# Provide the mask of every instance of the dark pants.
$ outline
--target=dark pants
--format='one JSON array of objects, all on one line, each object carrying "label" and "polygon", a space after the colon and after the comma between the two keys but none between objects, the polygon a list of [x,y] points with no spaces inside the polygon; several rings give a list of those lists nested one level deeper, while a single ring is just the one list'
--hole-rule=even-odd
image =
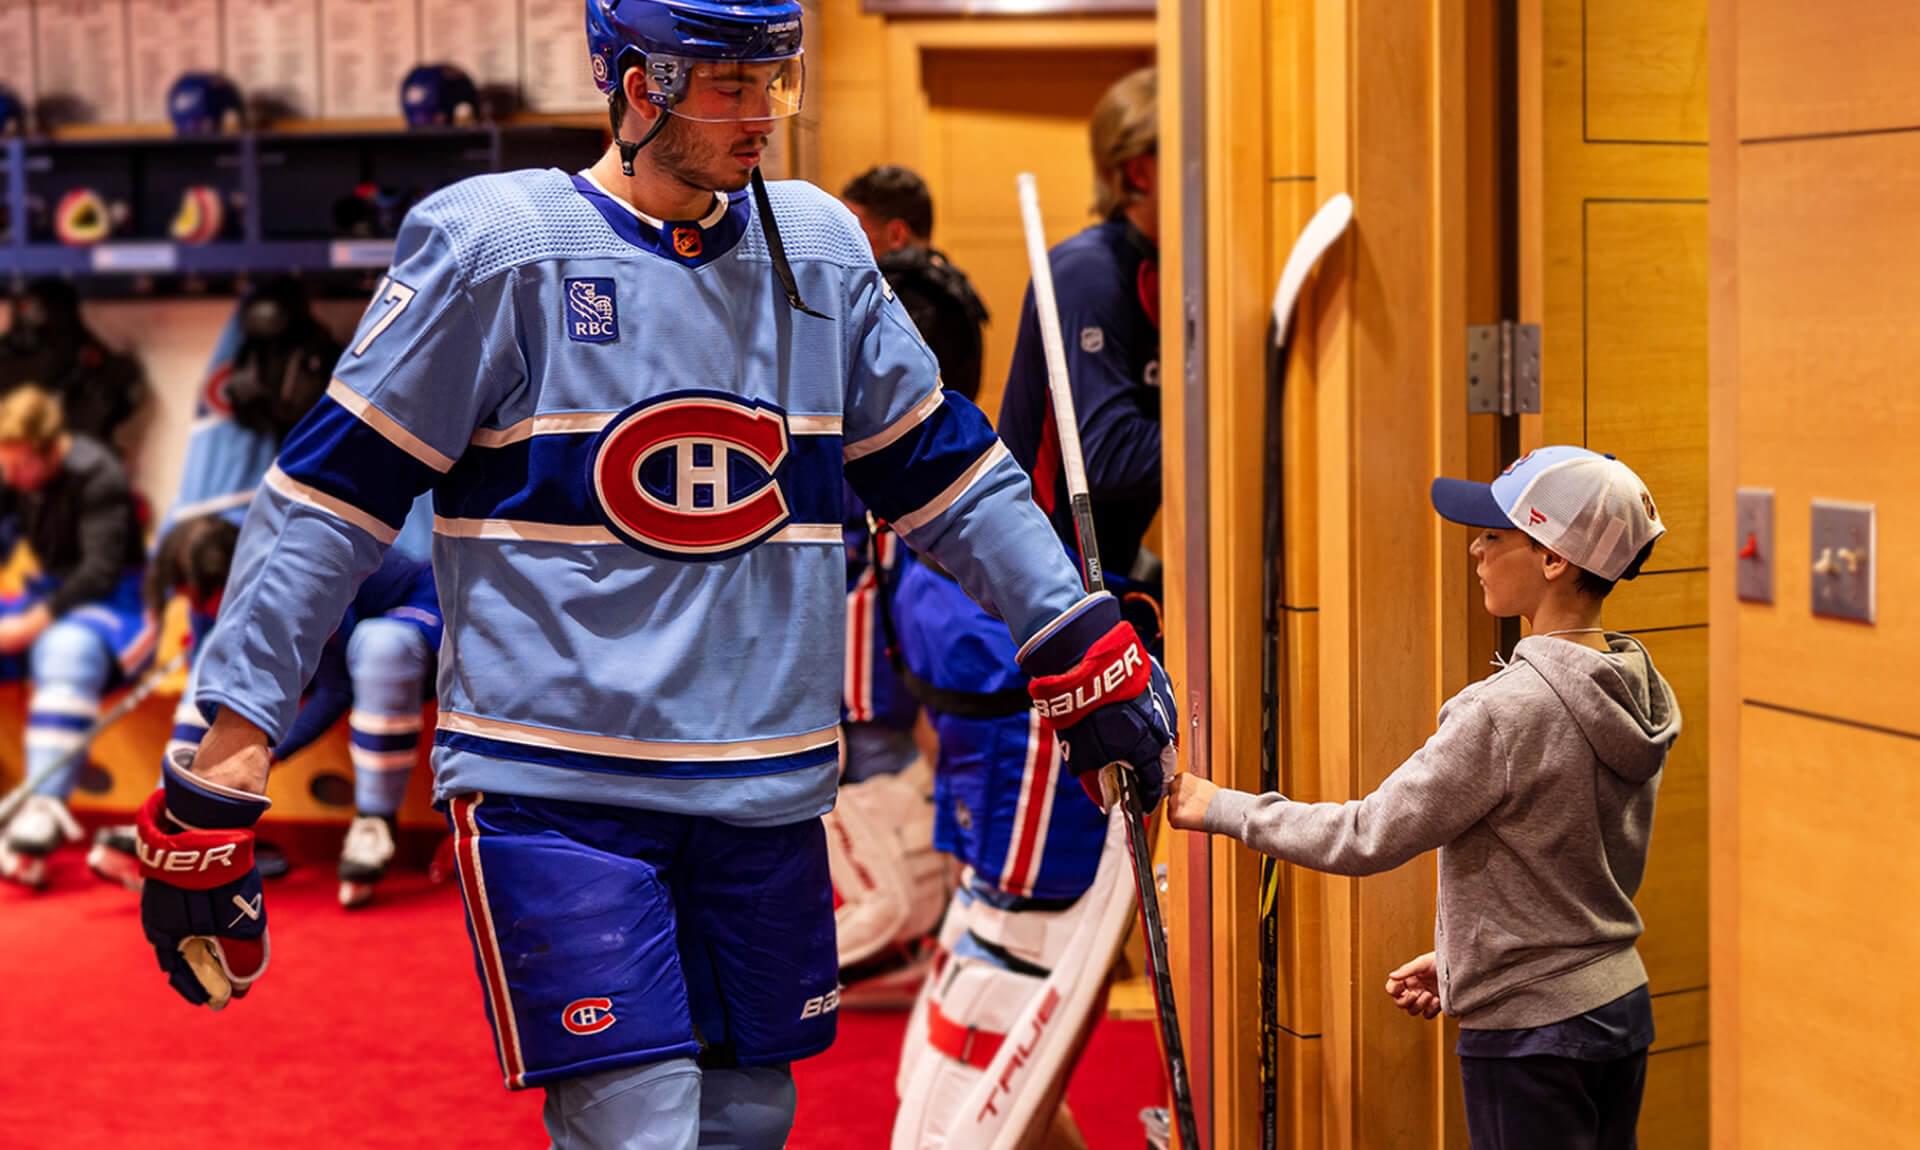
[{"label": "dark pants", "polygon": [[1460,1058],[1467,1122],[1473,1150],[1634,1150],[1648,1054],[1645,1050],[1612,1061],[1585,1061],[1553,1056],[1502,1058]]}]

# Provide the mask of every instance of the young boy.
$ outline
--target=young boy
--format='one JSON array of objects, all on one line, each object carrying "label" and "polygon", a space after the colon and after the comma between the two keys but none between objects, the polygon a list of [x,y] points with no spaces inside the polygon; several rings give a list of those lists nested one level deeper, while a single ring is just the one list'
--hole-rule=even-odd
[{"label": "young boy", "polygon": [[1303,866],[1352,876],[1382,872],[1432,848],[1441,851],[1435,950],[1390,973],[1386,992],[1412,1015],[1431,1018],[1442,1010],[1461,1019],[1460,1054],[1469,1133],[1476,1147],[1632,1147],[1653,1030],[1646,972],[1634,945],[1643,925],[1631,900],[1642,880],[1660,772],[1681,723],[1674,696],[1637,640],[1601,629],[1602,602],[1617,580],[1635,577],[1664,529],[1642,482],[1622,462],[1575,447],[1557,445],[1524,456],[1490,485],[1438,478],[1431,499],[1442,517],[1478,529],[1471,547],[1489,613],[1526,618],[1532,629],[1502,671],[1463,690],[1442,708],[1437,733],[1365,799],[1344,803],[1295,803],[1278,794],[1250,795],[1181,774],[1170,791],[1169,818],[1175,827],[1228,834],[1263,852]]}]

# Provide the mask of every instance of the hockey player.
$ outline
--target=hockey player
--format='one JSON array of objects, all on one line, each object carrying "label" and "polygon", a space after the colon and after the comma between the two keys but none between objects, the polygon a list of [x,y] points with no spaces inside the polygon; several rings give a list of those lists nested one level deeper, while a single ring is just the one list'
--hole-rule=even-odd
[{"label": "hockey player", "polygon": [[[1091,134],[1099,222],[1051,249],[1050,258],[1101,557],[1109,573],[1130,574],[1161,499],[1161,457],[1159,333],[1157,110],[1155,71],[1149,67],[1125,76],[1103,95],[1092,117]],[[1048,403],[1048,379],[1031,290],[1027,293],[997,427],[1015,458],[1033,474],[1036,502],[1051,515],[1063,538],[1072,541],[1071,515]]]},{"label": "hockey player", "polygon": [[47,856],[81,832],[66,807],[104,691],[138,674],[153,654],[156,630],[140,599],[140,568],[143,556],[137,512],[124,470],[111,450],[96,440],[67,432],[59,400],[36,387],[21,387],[0,400],[0,523],[9,537],[4,550],[24,539],[41,567],[24,593],[0,602],[0,678],[31,681],[24,755],[29,775],[69,763],[43,783],[0,835],[0,876],[37,889],[45,885]]},{"label": "hockey player", "polygon": [[[893,597],[902,653],[913,692],[927,707],[940,741],[935,844],[967,867],[941,932],[942,950],[908,1027],[897,1083],[902,1099],[893,1134],[893,1150],[1020,1147],[1066,1116],[1055,1111],[1082,1044],[1104,1004],[1106,970],[1124,934],[1132,899],[1122,837],[1076,787],[1058,785],[1065,771],[1059,743],[1022,704],[1028,683],[1005,632],[933,563],[903,571]],[[1092,142],[1103,222],[1056,247],[1052,257],[1101,550],[1116,571],[1130,566],[1159,500],[1159,443],[1152,236],[1157,228],[1154,74],[1150,68],[1124,78],[1103,97],[1093,116]],[[1065,542],[1073,540],[1033,302],[1029,292],[1000,419],[1011,450],[1033,471],[1036,500],[1051,510]],[[1008,1038],[1049,1001],[1047,1041],[1033,1050]],[[1041,1066],[1023,1097],[1001,1089],[1000,1075],[1019,1058]]]},{"label": "hockey player", "polygon": [[[369,903],[396,850],[396,822],[418,752],[422,728],[422,703],[428,696],[442,627],[431,567],[390,549],[378,570],[361,585],[339,626],[327,640],[294,722],[272,752],[274,761],[286,761],[324,734],[345,714],[348,718],[356,813],[345,838],[339,864],[339,902],[349,910]],[[216,622],[234,553],[239,528],[222,516],[202,516],[176,524],[163,539],[147,578],[148,602],[155,617],[173,593],[186,599],[196,650]],[[96,874],[138,890],[143,886],[131,827],[103,828],[87,858]],[[191,679],[177,709],[167,752],[198,747],[206,730]]]},{"label": "hockey player", "polygon": [[938,360],[944,385],[977,402],[981,379],[983,347],[982,328],[990,316],[966,275],[932,244],[934,206],[925,182],[916,172],[894,164],[869,169],[849,182],[840,193],[865,232],[879,267]]},{"label": "hockey player", "polygon": [[531,171],[476,177],[428,197],[408,215],[392,267],[316,409],[294,430],[249,513],[220,617],[202,655],[198,699],[213,723],[193,763],[176,754],[141,817],[144,927],[173,985],[192,1002],[250,987],[267,962],[267,913],[247,857],[273,743],[291,722],[304,672],[420,489],[435,490],[437,580],[447,623],[440,674],[435,793],[447,804],[478,967],[507,1085],[546,1088],[545,1123],[558,1147],[782,1146],[793,1116],[791,1063],[831,1044],[837,1012],[837,968],[821,818],[836,794],[845,600],[841,499],[843,475],[910,546],[934,555],[1004,618],[1077,770],[1126,762],[1157,801],[1172,737],[1172,691],[1107,596],[1086,596],[1018,470],[975,407],[938,389],[933,360],[879,274],[853,219],[829,196],[805,184],[764,185],[755,170],[775,121],[800,105],[801,6],[792,0],[592,0],[586,9],[592,62],[617,128],[614,145],[586,172]]}]

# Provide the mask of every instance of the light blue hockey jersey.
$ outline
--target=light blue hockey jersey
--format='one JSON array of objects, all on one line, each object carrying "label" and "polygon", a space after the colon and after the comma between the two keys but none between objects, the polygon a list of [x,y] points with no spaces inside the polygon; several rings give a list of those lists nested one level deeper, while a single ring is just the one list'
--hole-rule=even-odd
[{"label": "light blue hockey jersey", "polygon": [[1023,641],[1091,607],[1019,469],[975,407],[938,387],[936,363],[882,278],[850,213],[823,192],[798,181],[769,187],[801,295],[828,320],[795,312],[779,291],[749,195],[720,196],[703,220],[653,221],[581,176],[547,169],[473,178],[432,195],[408,215],[391,269],[348,346],[326,397],[290,436],[249,513],[219,623],[208,642],[200,677],[202,708],[231,707],[279,739],[324,641],[422,490],[434,491],[434,564],[445,621],[434,763],[439,797],[480,790],[682,812],[765,826],[818,815],[833,804],[844,649],[843,478],[914,547],[930,552]]}]

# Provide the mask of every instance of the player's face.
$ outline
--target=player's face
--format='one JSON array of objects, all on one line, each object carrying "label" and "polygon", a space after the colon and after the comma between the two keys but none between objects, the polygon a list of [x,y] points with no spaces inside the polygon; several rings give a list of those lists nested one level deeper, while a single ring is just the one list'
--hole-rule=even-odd
[{"label": "player's face", "polygon": [[691,120],[675,115],[648,150],[654,152],[654,162],[668,174],[689,187],[732,193],[747,186],[750,172],[758,166],[769,139],[773,121],[766,119],[757,120],[708,122]]},{"label": "player's face", "polygon": [[1477,529],[1469,551],[1477,559],[1476,574],[1482,586],[1485,609],[1496,617],[1531,616],[1546,593],[1548,582],[1544,573],[1544,560],[1547,553],[1532,546],[1530,539],[1520,530]]},{"label": "player's face", "polygon": [[42,488],[51,480],[58,466],[57,461],[51,458],[51,453],[44,453],[25,443],[0,443],[0,480],[14,490],[28,492]]}]

